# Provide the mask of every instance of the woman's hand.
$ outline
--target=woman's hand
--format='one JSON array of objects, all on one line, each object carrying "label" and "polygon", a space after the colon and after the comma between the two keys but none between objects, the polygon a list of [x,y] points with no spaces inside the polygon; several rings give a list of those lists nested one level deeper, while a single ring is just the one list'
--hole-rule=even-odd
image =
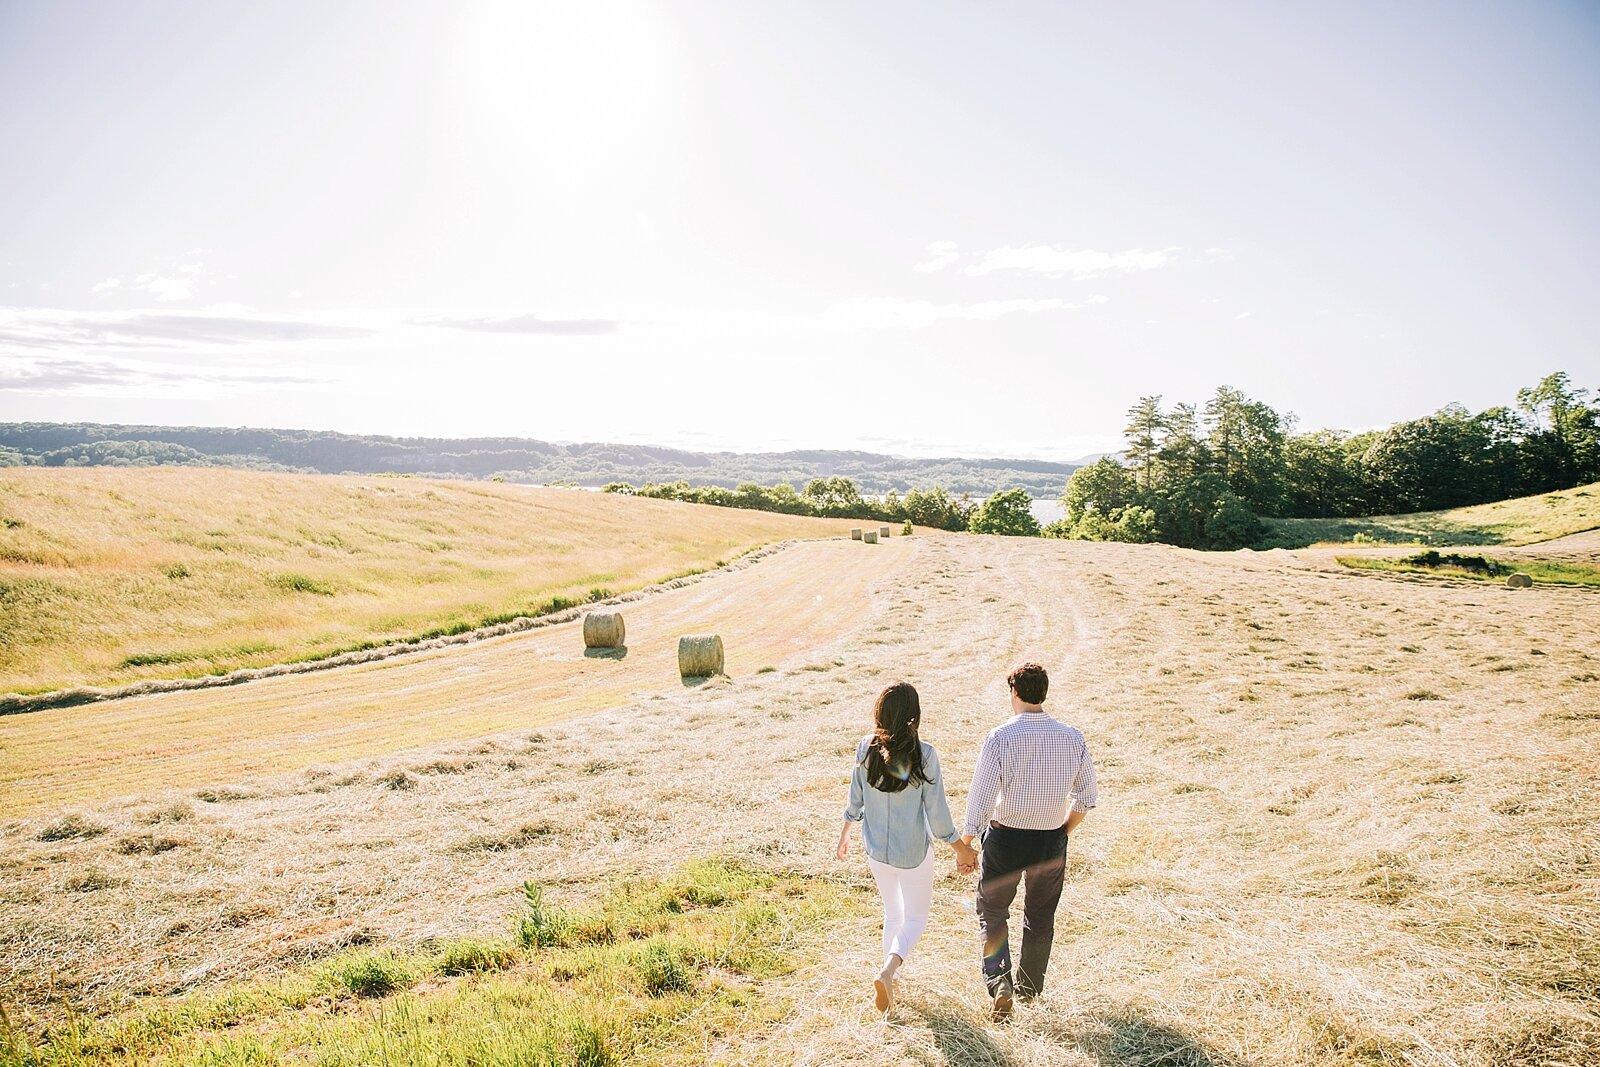
[{"label": "woman's hand", "polygon": [[837,860],[843,861],[847,858],[849,850],[849,842],[848,837],[843,837],[838,844],[835,855]]}]

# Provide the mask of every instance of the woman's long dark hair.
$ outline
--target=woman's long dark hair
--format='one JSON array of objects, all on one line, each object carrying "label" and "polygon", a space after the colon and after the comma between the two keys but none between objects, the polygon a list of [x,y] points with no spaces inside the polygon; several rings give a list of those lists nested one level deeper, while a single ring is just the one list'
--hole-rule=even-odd
[{"label": "woman's long dark hair", "polygon": [[918,729],[920,718],[920,704],[917,692],[908,682],[898,681],[884,688],[874,704],[874,731],[865,762],[867,783],[874,788],[886,792],[897,792],[909,786],[929,781],[924,771]]}]

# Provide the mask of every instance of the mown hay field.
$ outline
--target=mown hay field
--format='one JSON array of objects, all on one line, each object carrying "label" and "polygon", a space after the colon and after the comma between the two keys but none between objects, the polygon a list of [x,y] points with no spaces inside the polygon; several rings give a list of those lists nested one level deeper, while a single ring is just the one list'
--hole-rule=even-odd
[{"label": "mown hay field", "polygon": [[[517,1004],[552,1003],[623,1027],[548,1038],[567,1062],[1165,1065],[1235,1067],[1366,1064],[1468,1066],[1600,1063],[1600,593],[1575,587],[1522,590],[1348,570],[1290,553],[1205,554],[1165,548],[921,533],[874,547],[847,541],[808,543],[658,598],[687,618],[735,594],[752,618],[796,611],[812,593],[803,576],[870,559],[838,604],[768,657],[738,660],[743,622],[718,627],[729,648],[729,676],[685,686],[671,667],[604,706],[522,724],[236,780],[200,764],[164,788],[40,805],[0,821],[0,992],[12,1029],[7,1054],[20,1063],[353,1061],[351,1048],[445,1063],[512,1062]],[[986,1021],[968,879],[941,877],[931,924],[890,1019],[874,1017],[868,1000],[878,952],[876,900],[863,859],[830,859],[854,748],[877,690],[898,677],[916,683],[958,809],[982,735],[1006,715],[1004,670],[1026,656],[1052,669],[1051,709],[1085,730],[1100,771],[1101,803],[1074,837],[1048,987],[1005,1028]],[[342,670],[239,687],[283,686],[240,727],[290,713],[299,694]],[[533,656],[475,659],[471,671],[511,686]],[[675,920],[630,903],[685,883]],[[385,689],[373,676],[371,704],[404,709],[414,684]],[[624,670],[646,643],[629,617],[629,657],[585,663]],[[716,886],[756,877],[743,913]],[[437,654],[438,673],[493,642]],[[94,705],[34,714],[66,718],[107,712]],[[581,649],[579,624],[551,627]],[[526,882],[547,910],[530,919]]]},{"label": "mown hay field", "polygon": [[449,632],[589,598],[597,591],[619,592],[717,565],[768,541],[844,534],[847,523],[558,489],[403,478],[314,476],[181,468],[14,468],[0,471],[0,692],[40,692],[78,685],[114,686],[144,679],[200,675],[302,659],[439,632]]}]

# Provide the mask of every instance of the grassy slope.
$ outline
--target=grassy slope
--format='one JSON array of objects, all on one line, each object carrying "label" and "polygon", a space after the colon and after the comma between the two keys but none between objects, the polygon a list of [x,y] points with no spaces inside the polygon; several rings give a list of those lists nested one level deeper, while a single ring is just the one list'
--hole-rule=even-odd
[{"label": "grassy slope", "polygon": [[1351,543],[1358,535],[1382,542],[1442,545],[1525,545],[1600,527],[1600,483],[1558,492],[1448,510],[1401,515],[1354,518],[1267,520],[1269,530],[1259,547],[1299,548],[1315,544]]},{"label": "grassy slope", "polygon": [[582,599],[597,587],[617,592],[706,567],[765,542],[841,532],[843,522],[560,490],[395,478],[280,475],[218,469],[16,469],[0,472],[0,691],[36,691],[76,684],[118,684],[143,678],[196,675],[323,655],[345,648],[413,636],[437,628],[466,628],[497,616],[536,611],[555,597]]},{"label": "grassy slope", "polygon": [[1397,559],[1373,555],[1336,556],[1341,565],[1357,569],[1415,574],[1501,583],[1509,572],[1520,571],[1529,575],[1537,583],[1600,588],[1600,568],[1576,564],[1535,560],[1507,560],[1491,556],[1485,557],[1490,563],[1498,565],[1494,574],[1453,565],[1431,566],[1413,561],[1410,557]]},{"label": "grassy slope", "polygon": [[457,938],[414,951],[353,950],[268,981],[239,982],[200,996],[166,998],[97,1023],[80,1019],[36,1038],[0,1025],[0,1066],[69,1067],[93,1064],[263,1064],[306,1059],[328,1066],[394,1062],[460,1065],[491,1063],[601,1067],[628,1061],[693,1063],[743,1029],[760,1029],[778,1017],[779,1006],[763,1002],[760,981],[789,972],[805,947],[795,936],[838,914],[845,894],[819,879],[770,874],[736,863],[699,860],[664,878],[619,883],[596,910],[576,912],[550,906],[532,882],[510,937]]}]

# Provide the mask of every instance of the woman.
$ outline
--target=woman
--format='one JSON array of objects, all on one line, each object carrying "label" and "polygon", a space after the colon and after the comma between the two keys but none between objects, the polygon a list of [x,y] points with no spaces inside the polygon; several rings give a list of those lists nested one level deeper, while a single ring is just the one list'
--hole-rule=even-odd
[{"label": "woman", "polygon": [[954,846],[959,863],[972,862],[976,853],[962,842],[950,814],[935,748],[919,740],[920,703],[916,689],[902,680],[882,690],[874,706],[874,732],[862,740],[857,748],[848,801],[836,854],[841,861],[848,856],[851,823],[861,822],[863,843],[884,907],[884,964],[874,983],[876,1009],[886,1013],[892,1006],[893,980],[925,930],[932,897],[933,869],[932,836]]}]

